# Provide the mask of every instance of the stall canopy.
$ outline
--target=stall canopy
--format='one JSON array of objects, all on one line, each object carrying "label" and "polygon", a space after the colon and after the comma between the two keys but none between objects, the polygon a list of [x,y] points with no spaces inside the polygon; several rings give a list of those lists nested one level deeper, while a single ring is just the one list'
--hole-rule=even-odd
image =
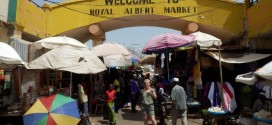
[{"label": "stall canopy", "polygon": [[[266,54],[250,53],[243,54],[233,53],[221,53],[221,61],[227,63],[233,63],[238,64],[251,62],[255,61],[271,56],[271,54]],[[217,60],[219,60],[219,54],[215,52],[206,52],[204,53],[212,57]]]},{"label": "stall canopy", "polygon": [[199,32],[196,32],[189,35],[191,35],[195,36],[195,40],[200,47],[210,47],[215,45],[216,46],[221,46],[222,43],[221,40],[209,34],[208,34],[201,32],[197,31]]}]

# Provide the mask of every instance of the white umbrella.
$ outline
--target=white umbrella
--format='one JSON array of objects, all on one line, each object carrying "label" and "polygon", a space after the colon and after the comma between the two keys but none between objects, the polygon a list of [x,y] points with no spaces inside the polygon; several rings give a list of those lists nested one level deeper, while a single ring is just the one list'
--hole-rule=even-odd
[{"label": "white umbrella", "polygon": [[272,80],[272,61],[268,63],[256,71],[254,73],[259,76],[268,80]]},{"label": "white umbrella", "polygon": [[131,56],[127,55],[115,54],[117,55],[113,55],[105,56],[103,57],[104,61],[104,64],[108,67],[123,66],[127,66],[132,65],[132,61]]},{"label": "white umbrella", "polygon": [[85,48],[81,49],[68,46],[63,46],[65,47],[57,48],[53,49],[42,55],[28,64],[29,68],[32,69],[51,69],[69,71],[75,73],[81,74],[98,73],[103,71],[107,69],[106,68],[102,61],[87,48]]},{"label": "white umbrella", "polygon": [[88,47],[79,41],[73,38],[68,37],[64,36],[58,36],[54,37],[50,37],[42,39],[33,43],[34,47],[38,49],[40,49],[44,47],[44,48],[51,49],[58,48],[64,46],[71,46],[77,48],[88,48]]},{"label": "white umbrella", "polygon": [[[0,42],[0,68],[4,68],[9,69],[13,68],[19,65],[25,65],[25,61],[24,63],[21,58],[14,48],[7,44],[3,42]],[[21,79],[20,69],[18,67],[18,72],[19,86],[21,86],[21,84],[22,84],[20,79]],[[20,95],[21,97],[21,94]]]},{"label": "white umbrella", "polygon": [[123,46],[117,43],[109,42],[107,42],[96,46],[92,48],[91,47],[91,52],[92,52],[96,55],[100,57],[103,57],[104,62],[108,67],[121,66],[127,66],[132,65],[132,62],[130,52]]},{"label": "white umbrella", "polygon": [[130,52],[123,46],[117,43],[111,42],[106,42],[104,43],[93,47],[91,51],[98,56],[101,57],[112,55],[120,54],[125,55],[130,55]]},{"label": "white umbrella", "polygon": [[19,64],[24,64],[24,63],[19,55],[14,48],[13,48],[9,45],[3,42],[0,42],[0,64],[10,65]]}]

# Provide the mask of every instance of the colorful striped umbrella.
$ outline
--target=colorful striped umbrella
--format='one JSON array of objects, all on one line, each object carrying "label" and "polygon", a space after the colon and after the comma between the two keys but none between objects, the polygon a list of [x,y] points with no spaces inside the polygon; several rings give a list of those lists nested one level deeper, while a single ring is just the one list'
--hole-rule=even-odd
[{"label": "colorful striped umbrella", "polygon": [[24,125],[77,125],[80,120],[80,117],[76,100],[66,96],[58,94],[43,98],[39,98],[32,106],[24,115],[23,117],[24,121]]}]

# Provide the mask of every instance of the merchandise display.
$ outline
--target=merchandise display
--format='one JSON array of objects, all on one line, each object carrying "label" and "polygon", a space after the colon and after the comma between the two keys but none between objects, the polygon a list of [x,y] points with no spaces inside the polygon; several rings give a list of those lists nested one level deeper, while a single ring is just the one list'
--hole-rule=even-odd
[{"label": "merchandise display", "polygon": [[224,115],[228,113],[228,111],[223,110],[223,108],[217,106],[215,107],[211,107],[208,109],[208,113],[212,114],[213,115]]},{"label": "merchandise display", "polygon": [[272,113],[268,111],[261,109],[263,110],[258,111],[260,112],[255,112],[253,116],[254,118],[255,119],[259,121],[261,121],[267,123],[272,123]]}]

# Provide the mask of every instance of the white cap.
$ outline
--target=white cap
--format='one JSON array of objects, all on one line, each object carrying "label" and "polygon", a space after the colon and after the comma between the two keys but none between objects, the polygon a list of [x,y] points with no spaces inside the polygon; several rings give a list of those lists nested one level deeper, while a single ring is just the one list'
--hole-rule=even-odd
[{"label": "white cap", "polygon": [[179,82],[179,79],[177,78],[173,78],[172,81],[175,82]]}]

